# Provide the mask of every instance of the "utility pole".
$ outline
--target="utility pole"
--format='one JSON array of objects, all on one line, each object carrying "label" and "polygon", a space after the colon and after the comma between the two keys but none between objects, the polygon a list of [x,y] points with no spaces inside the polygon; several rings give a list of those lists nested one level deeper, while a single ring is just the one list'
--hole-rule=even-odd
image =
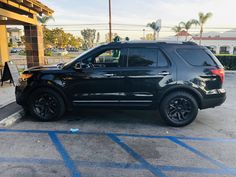
[{"label": "utility pole", "polygon": [[145,34],[145,29],[143,29],[143,39],[144,41],[146,37]]},{"label": "utility pole", "polygon": [[111,23],[112,20],[111,15],[112,17],[111,12],[112,14],[111,9],[111,0],[109,0],[109,42],[112,42],[112,23],[111,25],[112,21]]}]

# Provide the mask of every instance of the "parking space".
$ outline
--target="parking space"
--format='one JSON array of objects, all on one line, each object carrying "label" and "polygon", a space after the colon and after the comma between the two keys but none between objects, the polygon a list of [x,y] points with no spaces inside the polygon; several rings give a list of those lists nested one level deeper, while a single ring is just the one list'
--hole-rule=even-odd
[{"label": "parking space", "polygon": [[1,163],[0,169],[8,176],[17,175],[19,170],[22,175],[37,176],[44,174],[43,176],[71,176],[75,177],[82,176],[159,176],[177,176],[175,175],[197,176],[201,175],[206,176],[214,175],[215,176],[220,175],[231,176],[236,175],[235,160],[235,154],[233,154],[236,144],[236,139],[216,138],[203,138],[166,136],[131,134],[82,132],[74,133],[67,131],[27,130],[12,130],[1,129],[1,155],[0,159]]},{"label": "parking space", "polygon": [[[150,177],[159,176],[182,177],[186,176],[197,177],[227,177],[236,176],[236,119],[235,114],[236,92],[235,94],[236,73],[227,73],[225,86],[227,90],[228,98],[225,104],[218,108],[201,111],[196,121],[190,125],[182,128],[177,128],[167,127],[159,117],[158,113],[151,111],[146,111],[96,110],[79,110],[78,112],[66,115],[63,119],[57,122],[53,122],[43,123],[34,121],[31,117],[24,118],[21,122],[8,129],[0,128],[0,176],[9,177],[75,177]],[[70,132],[70,128],[77,128],[80,130],[75,133]]]}]

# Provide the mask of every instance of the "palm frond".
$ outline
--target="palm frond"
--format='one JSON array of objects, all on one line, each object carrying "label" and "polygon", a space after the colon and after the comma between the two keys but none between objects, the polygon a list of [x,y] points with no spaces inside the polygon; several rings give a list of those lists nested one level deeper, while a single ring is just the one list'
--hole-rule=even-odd
[{"label": "palm frond", "polygon": [[56,21],[55,20],[53,16],[41,16],[43,17],[37,16],[37,18],[38,22],[42,24],[42,25],[46,25],[46,23],[50,20]]},{"label": "palm frond", "polygon": [[204,24],[206,23],[208,19],[212,17],[214,15],[210,12],[209,12],[205,14],[201,12],[199,14],[199,24],[203,25]]},{"label": "palm frond", "polygon": [[171,30],[175,32],[176,33],[177,33],[181,32],[182,28],[180,25],[176,25],[178,26],[174,26]]}]

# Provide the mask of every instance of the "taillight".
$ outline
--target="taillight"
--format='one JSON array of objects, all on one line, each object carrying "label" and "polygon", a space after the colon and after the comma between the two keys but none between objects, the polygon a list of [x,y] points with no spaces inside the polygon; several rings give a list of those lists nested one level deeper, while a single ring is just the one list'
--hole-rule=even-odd
[{"label": "taillight", "polygon": [[212,74],[213,74],[220,77],[222,84],[224,81],[225,73],[224,69],[213,69],[211,70]]}]

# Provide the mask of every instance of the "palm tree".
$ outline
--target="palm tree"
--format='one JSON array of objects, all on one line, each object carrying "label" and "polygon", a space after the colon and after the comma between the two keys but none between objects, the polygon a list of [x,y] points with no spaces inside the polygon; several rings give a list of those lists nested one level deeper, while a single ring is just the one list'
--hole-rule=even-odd
[{"label": "palm tree", "polygon": [[186,37],[185,41],[187,41],[187,35],[189,30],[191,29],[192,25],[195,25],[193,24],[197,25],[198,23],[198,21],[194,19],[190,20],[186,22],[183,22],[183,21],[179,23],[179,27],[180,25],[184,30],[185,28],[186,33]]},{"label": "palm tree", "polygon": [[199,20],[197,20],[197,23],[200,27],[200,36],[199,45],[201,45],[202,39],[203,29],[205,24],[210,17],[212,17],[213,14],[210,12],[209,12],[205,14],[201,12],[197,15],[199,15]]},{"label": "palm tree", "polygon": [[49,20],[54,20],[55,21],[54,17],[52,16],[45,16],[47,15],[40,17],[41,16],[37,16],[37,19],[40,24],[41,22],[41,24],[45,30],[46,24],[47,24]]},{"label": "palm tree", "polygon": [[157,38],[157,33],[159,32],[160,28],[159,24],[158,26],[156,22],[151,22],[153,23],[149,23],[148,22],[147,27],[150,27],[153,31],[153,37],[155,41]]},{"label": "palm tree", "polygon": [[180,25],[177,25],[173,27],[172,30],[176,33],[177,39],[178,42],[179,38],[178,34],[181,32],[182,28]]}]

